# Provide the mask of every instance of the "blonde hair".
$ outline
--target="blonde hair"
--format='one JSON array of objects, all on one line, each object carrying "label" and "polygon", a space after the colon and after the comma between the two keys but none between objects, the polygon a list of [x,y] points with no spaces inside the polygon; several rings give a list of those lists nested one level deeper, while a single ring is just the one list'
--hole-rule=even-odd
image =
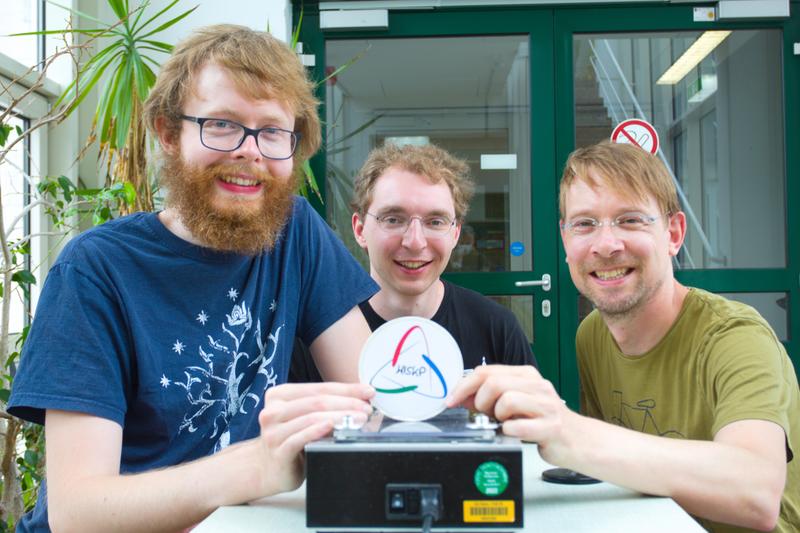
[{"label": "blonde hair", "polygon": [[663,214],[673,214],[681,210],[674,181],[665,166],[658,157],[636,146],[604,141],[597,144],[578,149],[571,153],[567,161],[560,181],[559,206],[561,219],[566,217],[566,193],[576,180],[581,180],[593,187],[600,185],[591,174],[591,170],[613,191],[623,197],[638,200],[645,200],[652,196]]},{"label": "blonde hair", "polygon": [[238,90],[252,99],[277,99],[287,106],[295,117],[295,130],[301,134],[295,157],[301,163],[311,157],[319,148],[321,140],[320,125],[317,113],[318,102],[313,93],[314,88],[296,54],[285,44],[266,32],[258,32],[244,26],[221,24],[201,28],[175,46],[172,55],[162,66],[155,85],[145,102],[144,115],[148,128],[154,133],[157,119],[163,117],[168,137],[175,137],[180,133],[182,109],[188,95],[195,87],[195,78],[205,65],[213,63],[227,70]]},{"label": "blonde hair", "polygon": [[468,164],[435,145],[425,145],[421,146],[407,145],[399,147],[390,142],[371,151],[354,182],[354,197],[350,206],[363,217],[372,202],[372,194],[377,180],[389,169],[394,167],[426,177],[433,185],[444,181],[450,189],[454,202],[456,220],[463,221],[467,213],[474,190],[474,185],[470,178]]}]

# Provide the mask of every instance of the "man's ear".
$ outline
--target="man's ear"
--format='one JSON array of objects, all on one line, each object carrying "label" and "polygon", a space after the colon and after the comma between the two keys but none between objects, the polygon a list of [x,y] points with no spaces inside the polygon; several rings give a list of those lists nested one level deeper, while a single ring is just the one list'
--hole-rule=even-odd
[{"label": "man's ear", "polygon": [[453,248],[458,244],[461,232],[462,226],[460,222],[455,225],[454,232]]},{"label": "man's ear", "polygon": [[179,135],[176,135],[168,126],[166,118],[160,115],[155,121],[155,127],[158,140],[163,151],[168,154],[174,156],[179,153]]},{"label": "man's ear", "polygon": [[670,256],[676,256],[681,248],[686,236],[686,216],[684,212],[679,211],[668,217],[669,244],[669,252]]},{"label": "man's ear", "polygon": [[358,213],[354,212],[351,220],[353,232],[357,243],[365,250],[367,250],[367,243],[365,238],[363,234],[364,225],[364,221]]}]

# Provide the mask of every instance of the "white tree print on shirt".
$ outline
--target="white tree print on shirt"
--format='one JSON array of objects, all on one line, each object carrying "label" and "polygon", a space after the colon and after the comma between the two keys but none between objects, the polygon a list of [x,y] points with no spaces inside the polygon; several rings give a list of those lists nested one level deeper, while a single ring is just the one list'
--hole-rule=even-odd
[{"label": "white tree print on shirt", "polygon": [[[272,364],[276,353],[283,325],[279,325],[267,335],[266,342],[262,337],[261,322],[258,318],[253,329],[253,317],[245,301],[234,305],[221,324],[221,333],[218,339],[209,334],[205,343],[198,346],[197,351],[201,361],[184,369],[184,379],[173,379],[169,385],[184,388],[189,406],[179,427],[179,433],[186,431],[192,433],[205,428],[206,421],[200,422],[209,410],[214,415],[208,439],[215,439],[215,451],[225,448],[230,442],[229,424],[237,413],[247,414],[249,409],[256,409],[261,402],[264,390],[276,384],[277,376]],[[253,335],[257,350],[251,354],[241,348],[244,346],[252,346]],[[255,381],[259,382],[258,392],[250,392]],[[261,374],[266,378],[266,384],[257,379]]]}]

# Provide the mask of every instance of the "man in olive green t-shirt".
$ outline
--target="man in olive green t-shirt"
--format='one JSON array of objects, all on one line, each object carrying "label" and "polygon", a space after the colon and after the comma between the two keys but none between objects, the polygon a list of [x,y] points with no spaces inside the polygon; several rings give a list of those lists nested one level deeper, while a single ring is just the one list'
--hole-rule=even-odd
[{"label": "man in olive green t-shirt", "polygon": [[460,383],[449,398],[449,405],[466,404],[503,420],[503,433],[539,443],[539,452],[546,461],[649,494],[670,496],[712,532],[773,531],[784,533],[800,531],[800,466],[792,455],[800,446],[800,394],[796,374],[786,351],[766,321],[750,307],[698,289],[688,288],[675,281],[672,264],[686,236],[686,216],[680,209],[674,183],[660,159],[634,146],[606,142],[574,151],[567,162],[560,188],[561,235],[573,283],[597,308],[581,323],[576,338],[583,416],[568,410],[549,383],[532,368],[492,366],[478,369]]}]

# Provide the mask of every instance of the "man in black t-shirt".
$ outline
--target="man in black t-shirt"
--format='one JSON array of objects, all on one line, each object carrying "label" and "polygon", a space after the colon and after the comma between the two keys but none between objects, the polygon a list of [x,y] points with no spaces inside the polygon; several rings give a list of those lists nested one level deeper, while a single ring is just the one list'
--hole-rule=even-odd
[{"label": "man in black t-shirt", "polygon": [[[352,225],[356,241],[368,253],[372,277],[382,289],[360,307],[373,331],[389,319],[412,315],[428,318],[447,328],[461,349],[465,368],[473,368],[481,364],[536,364],[529,342],[514,315],[505,307],[476,292],[439,279],[458,241],[474,187],[469,175],[469,165],[434,145],[400,147],[388,143],[371,152],[355,180]],[[311,359],[297,342],[290,377],[290,381],[311,381],[320,379]]]}]

